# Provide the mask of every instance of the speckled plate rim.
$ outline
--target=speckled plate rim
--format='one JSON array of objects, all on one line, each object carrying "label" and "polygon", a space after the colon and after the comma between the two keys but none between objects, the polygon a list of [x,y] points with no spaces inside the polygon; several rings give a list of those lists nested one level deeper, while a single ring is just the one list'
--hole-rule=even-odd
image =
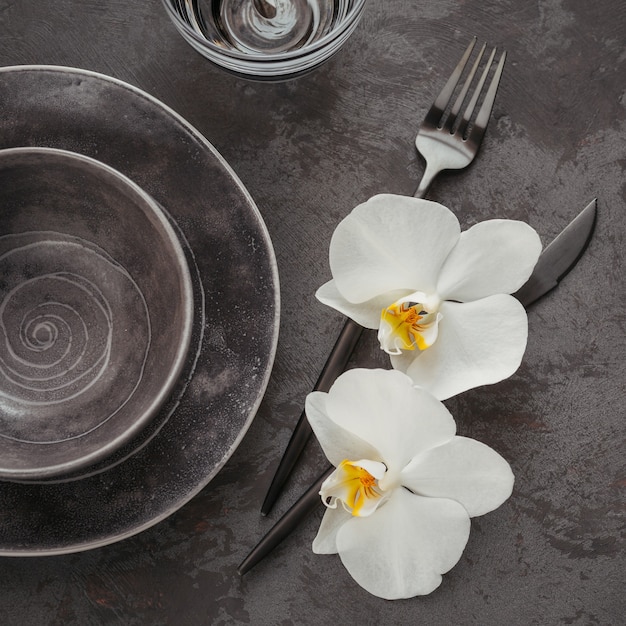
[{"label": "speckled plate rim", "polygon": [[[57,72],[80,75],[107,82],[129,92],[136,97],[146,100],[153,106],[186,130],[204,150],[210,154],[229,177],[247,204],[251,214],[254,218],[269,258],[268,270],[274,289],[274,314],[273,318],[271,344],[255,401],[249,408],[244,424],[233,438],[230,446],[223,455],[220,461],[189,490],[180,497],[154,515],[122,531],[116,531],[107,536],[90,539],[77,539],[67,546],[39,546],[35,548],[16,545],[9,547],[0,545],[0,556],[19,557],[33,557],[50,556],[75,553],[98,548],[118,542],[138,534],[157,524],[177,511],[204,489],[222,468],[238,447],[249,428],[257,412],[265,393],[270,377],[277,349],[280,318],[280,295],[278,267],[269,232],[261,214],[252,197],[232,168],[207,138],[168,105],[139,88],[119,79],[95,71],[73,67],[41,64],[31,65],[0,66],[0,76],[13,72]],[[14,483],[18,487],[31,487]],[[118,168],[124,174],[132,178],[129,174]]]}]

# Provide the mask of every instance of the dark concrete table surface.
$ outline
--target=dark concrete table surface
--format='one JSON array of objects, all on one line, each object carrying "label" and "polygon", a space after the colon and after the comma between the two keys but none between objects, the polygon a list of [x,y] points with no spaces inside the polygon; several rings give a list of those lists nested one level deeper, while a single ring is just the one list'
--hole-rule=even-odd
[{"label": "dark concrete table surface", "polygon": [[[210,65],[180,38],[158,0],[0,0],[0,65],[41,64],[73,66],[109,75],[139,87],[171,107],[207,137],[233,168],[254,199],[269,229],[278,261],[282,301],[279,343],[270,383],[255,419],[235,454],[205,489],[170,517],[134,537],[90,551],[61,556],[0,558],[0,625],[389,624],[449,625],[622,624],[624,617],[624,441],[626,358],[625,232],[626,228],[626,4],[621,0],[486,0],[478,3],[459,0],[370,0],[361,24],[344,49],[320,70],[294,81],[276,84],[255,83],[233,77]],[[547,244],[593,197],[598,197],[598,227],[585,255],[559,288],[529,309],[529,343],[521,368],[510,380],[466,393],[447,402],[463,433],[497,449],[511,464],[517,479],[512,497],[497,511],[473,520],[471,538],[460,561],[431,596],[390,603],[371,596],[353,582],[336,556],[316,556],[310,549],[323,511],[313,514],[272,554],[242,579],[235,570],[242,558],[320,472],[326,460],[313,440],[272,514],[265,518],[258,513],[264,494],[302,407],[343,322],[341,316],[317,303],[312,294],[329,276],[327,249],[334,226],[357,204],[382,191],[412,195],[424,166],[413,145],[418,123],[472,35],[509,51],[505,74],[484,144],[476,162],[465,171],[440,175],[428,196],[455,210],[464,227],[495,216],[527,220]],[[387,366],[373,335],[364,336],[350,365]]]}]

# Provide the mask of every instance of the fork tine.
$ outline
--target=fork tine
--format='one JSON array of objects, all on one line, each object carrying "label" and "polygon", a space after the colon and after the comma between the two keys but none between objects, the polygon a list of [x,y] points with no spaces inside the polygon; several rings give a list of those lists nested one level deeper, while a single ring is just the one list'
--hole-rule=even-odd
[{"label": "fork tine", "polygon": [[426,120],[435,125],[439,126],[440,120],[448,105],[451,99],[455,89],[475,45],[477,39],[474,37],[471,41],[455,69],[453,71],[445,85],[436,98],[426,116]]},{"label": "fork tine", "polygon": [[[486,42],[482,47],[470,71],[460,92],[450,112],[447,123],[448,128],[452,129],[455,123],[458,114],[465,99],[486,48]],[[485,78],[485,74],[483,74],[482,81],[479,85],[479,89],[475,90],[473,99],[474,105]]]},{"label": "fork tine", "polygon": [[[504,51],[500,57],[499,61],[487,92],[481,107],[478,113],[472,129],[470,133],[469,139],[477,143],[482,139],[488,123],[494,103],[501,78],[506,58],[506,51]],[[492,60],[495,55],[495,48],[492,54]],[[489,63],[488,69],[492,63]]]},{"label": "fork tine", "polygon": [[463,115],[459,128],[462,126],[465,128],[469,121],[473,113],[475,107],[483,88],[485,82],[492,65],[496,50],[494,49],[491,53],[481,76],[477,84],[471,99],[466,108]]}]

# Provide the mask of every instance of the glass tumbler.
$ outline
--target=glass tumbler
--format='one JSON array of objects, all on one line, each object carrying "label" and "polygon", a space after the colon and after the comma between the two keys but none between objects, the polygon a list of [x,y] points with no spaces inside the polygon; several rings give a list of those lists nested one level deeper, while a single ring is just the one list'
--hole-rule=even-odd
[{"label": "glass tumbler", "polygon": [[256,80],[282,80],[299,76],[312,70],[327,60],[340,49],[357,27],[367,0],[162,0],[169,17],[185,40],[203,56],[218,66],[237,75]]}]

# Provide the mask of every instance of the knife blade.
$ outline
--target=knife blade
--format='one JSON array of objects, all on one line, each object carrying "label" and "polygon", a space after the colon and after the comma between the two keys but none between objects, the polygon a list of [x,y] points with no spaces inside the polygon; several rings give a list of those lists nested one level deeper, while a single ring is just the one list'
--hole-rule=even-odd
[{"label": "knife blade", "polygon": [[[576,264],[586,249],[594,231],[597,211],[597,200],[593,199],[561,232],[543,251],[529,279],[514,295],[526,308],[556,287]],[[278,521],[247,556],[238,568],[238,574],[243,575],[258,563],[293,531],[298,524],[322,504],[319,493],[322,483],[335,469],[330,466]]]},{"label": "knife blade", "polygon": [[593,199],[579,214],[542,252],[529,279],[514,295],[526,308],[558,285],[562,279],[576,264],[586,249],[592,235],[595,225],[597,210],[597,199]]}]

